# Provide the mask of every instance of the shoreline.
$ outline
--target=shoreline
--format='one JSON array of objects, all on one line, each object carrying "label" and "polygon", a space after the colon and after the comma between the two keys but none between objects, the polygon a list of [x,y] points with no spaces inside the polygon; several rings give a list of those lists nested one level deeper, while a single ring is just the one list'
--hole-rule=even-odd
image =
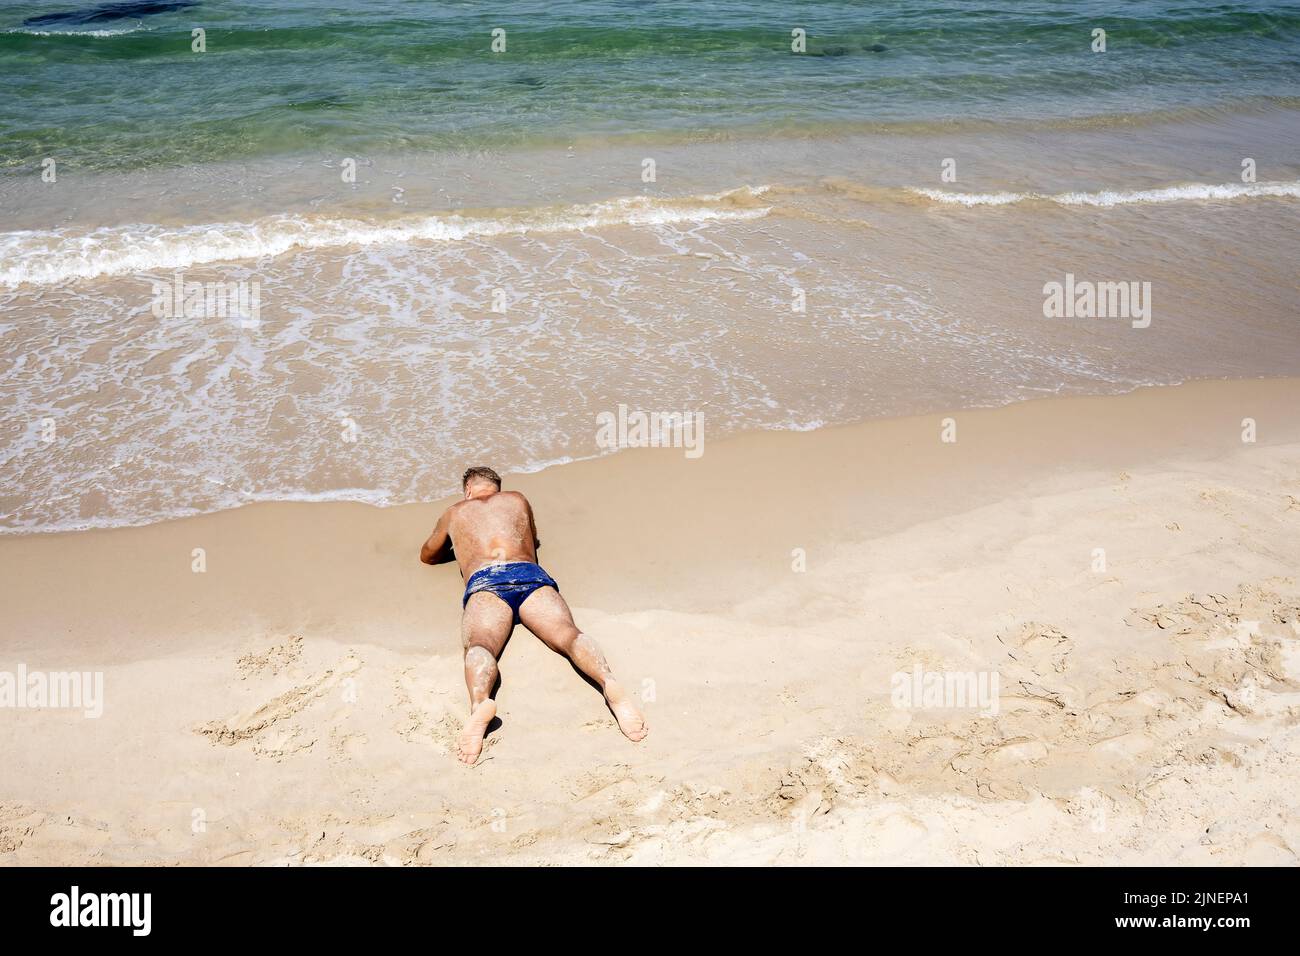
[{"label": "shoreline", "polygon": [[[56,191],[31,189],[40,167],[0,167],[0,203],[12,230],[46,232],[53,223],[80,233],[154,225],[169,227],[255,221],[283,215],[331,215],[361,219],[592,204],[639,194],[668,201],[772,184],[800,189],[831,177],[882,192],[944,185],[935,173],[940,157],[962,155],[967,160],[958,181],[974,191],[1142,190],[1184,183],[1237,183],[1239,170],[1231,161],[1243,139],[1273,158],[1261,170],[1259,181],[1294,181],[1300,166],[1284,158],[1295,150],[1300,97],[1267,97],[1232,108],[1204,104],[1137,114],[1105,114],[1036,120],[960,118],[892,123],[840,121],[810,131],[788,126],[608,135],[572,134],[537,142],[394,149],[333,147],[195,163],[76,169],[62,174]],[[639,177],[647,149],[664,173],[648,183]],[[213,179],[231,187],[218,198],[209,191]],[[341,178],[346,160],[354,164],[350,180]]]},{"label": "shoreline", "polygon": [[[103,717],[25,709],[0,719],[0,863],[384,864],[614,862],[653,863],[1294,863],[1300,844],[1300,810],[1284,770],[1300,753],[1292,712],[1300,693],[1299,537],[1300,379],[1197,383],[1109,397],[1060,398],[955,414],[958,442],[942,444],[938,414],[800,433],[756,433],[717,443],[696,461],[664,450],[637,450],[506,480],[534,503],[545,565],[624,683],[641,691],[652,736],[636,747],[622,738],[591,688],[521,628],[502,656],[501,720],[479,765],[467,770],[450,753],[465,710],[460,661],[458,575],[418,564],[416,554],[437,507],[272,503],[139,528],[0,539],[0,561],[11,595],[1,669],[103,671]],[[997,714],[891,707],[891,673],[924,670],[1000,673]],[[1241,418],[1257,420],[1257,443],[1241,442]],[[191,571],[193,548],[205,548],[206,571]]]},{"label": "shoreline", "polygon": [[[681,448],[630,448],[521,473],[503,472],[506,485],[577,516],[586,510],[573,486],[613,484],[607,509],[630,514],[634,495],[625,490],[625,479],[661,485],[643,509],[657,521],[670,515],[674,494],[698,478],[704,491],[725,493],[733,463],[756,457],[777,460],[764,476],[744,476],[747,508],[773,516],[782,528],[805,527],[810,535],[829,535],[839,517],[819,518],[814,509],[794,503],[787,510],[779,504],[787,489],[797,487],[792,461],[804,461],[811,473],[826,468],[840,455],[849,461],[862,442],[895,444],[902,457],[891,460],[883,471],[859,477],[845,473],[825,477],[829,514],[872,519],[875,533],[905,531],[907,520],[923,520],[926,512],[914,502],[922,490],[926,507],[937,506],[944,514],[997,501],[999,483],[1016,470],[996,463],[997,455],[1025,454],[1014,479],[1021,484],[1073,468],[1132,467],[1181,455],[1227,454],[1240,445],[1240,419],[1254,416],[1260,424],[1257,439],[1261,446],[1300,440],[1300,422],[1287,421],[1291,398],[1300,399],[1300,378],[1271,377],[1246,379],[1200,379],[1172,385],[1151,385],[1116,394],[1037,397],[991,407],[931,411],[800,430],[750,428],[707,443],[705,455],[689,461]],[[394,551],[401,527],[417,549],[439,512],[459,494],[426,501],[381,506],[359,501],[259,501],[236,507],[136,525],[0,535],[0,567],[17,574],[19,561],[43,558],[60,550],[91,546],[100,554],[180,537],[231,540],[271,525],[290,543],[321,522],[339,522],[355,535],[372,525]],[[1090,410],[1121,402],[1152,416],[1152,423],[1115,423],[1114,444],[1082,453],[1069,436],[1049,434],[1062,419],[1086,421]],[[1179,408],[1184,396],[1217,425],[1211,438]],[[958,440],[948,445],[939,441],[940,421],[949,416],[959,421]],[[892,498],[886,511],[878,511],[858,500],[865,491]],[[914,479],[905,503],[896,500],[899,471]],[[722,547],[694,557],[712,561],[732,552]],[[962,482],[953,482],[945,456],[963,473]],[[593,570],[598,562],[578,564],[580,570]],[[672,526],[680,533],[695,519]],[[1148,428],[1158,422],[1161,432],[1153,437]],[[22,555],[11,563],[4,551]],[[556,519],[540,518],[543,528]],[[683,593],[694,590],[683,580]]]},{"label": "shoreline", "polygon": [[[985,413],[1032,403],[1074,400],[1120,398],[1149,391],[1238,382],[1285,383],[1299,380],[1288,376],[1263,375],[1254,377],[1192,378],[1174,383],[1146,383],[1118,392],[1107,392],[1035,395],[995,405],[980,405],[954,409],[938,406],[896,414],[880,415],[849,422],[822,422],[810,427],[748,427],[707,440],[710,447],[716,442],[728,443],[743,439],[772,434],[798,435],[857,428],[883,422],[976,412]],[[431,508],[458,496],[453,490],[444,495],[419,501],[394,503],[372,500],[389,493],[374,489],[340,489],[320,492],[320,497],[301,497],[251,501],[217,509],[163,517],[132,524],[101,526],[92,525],[49,529],[0,528],[0,540],[107,532],[155,527],[235,512],[250,508],[313,505],[356,505],[381,511],[396,509]],[[674,449],[622,448],[614,452],[597,453],[586,457],[562,459],[503,473],[511,476],[529,478],[561,468],[600,461],[623,453],[671,453]],[[340,497],[355,492],[359,497]]]}]

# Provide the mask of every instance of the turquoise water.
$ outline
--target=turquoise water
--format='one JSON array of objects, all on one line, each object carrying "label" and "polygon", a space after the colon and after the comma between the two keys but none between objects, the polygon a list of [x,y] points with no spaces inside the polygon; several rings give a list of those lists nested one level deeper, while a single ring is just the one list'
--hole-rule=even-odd
[{"label": "turquoise water", "polygon": [[[974,119],[1054,120],[1193,109],[1227,110],[1244,101],[1288,101],[1300,95],[1300,7],[1285,3],[1097,2],[1017,2],[1009,13],[960,2],[652,2],[648,0],[549,0],[488,5],[475,2],[210,2],[152,15],[24,25],[25,18],[79,9],[85,1],[4,3],[0,11],[0,166],[32,171],[48,155],[73,168],[124,169],[281,155],[498,148],[616,136],[719,139],[743,131],[817,130],[855,124],[937,124]],[[807,30],[807,53],[791,53],[791,29]],[[191,52],[191,28],[206,30],[206,53]],[[1107,53],[1091,51],[1093,28],[1107,30]],[[506,52],[491,53],[491,31],[506,30]]]}]

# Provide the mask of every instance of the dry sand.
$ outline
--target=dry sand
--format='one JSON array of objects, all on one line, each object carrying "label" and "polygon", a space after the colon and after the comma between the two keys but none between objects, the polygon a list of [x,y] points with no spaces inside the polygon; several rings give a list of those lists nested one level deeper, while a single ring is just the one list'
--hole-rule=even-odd
[{"label": "dry sand", "polygon": [[[439,506],[265,505],[142,528],[0,539],[6,602],[0,669],[103,671],[103,717],[64,710],[0,709],[0,864],[645,863],[1293,864],[1300,849],[1300,693],[1300,379],[1198,383],[1107,398],[1047,399],[996,410],[955,412],[957,442],[940,442],[942,413],[807,433],[757,433],[709,446],[698,461],[673,450],[639,450],[506,480],[534,502],[546,566],[623,681],[642,693],[652,736],[639,746],[622,739],[598,695],[521,627],[504,653],[499,726],[474,769],[449,754],[467,707],[460,668],[458,575],[415,558]],[[925,671],[998,673],[998,712],[893,706],[891,676],[918,666]],[[1258,441],[1241,441],[1245,417],[1257,421]],[[192,571],[195,549],[204,549],[205,572]]]}]

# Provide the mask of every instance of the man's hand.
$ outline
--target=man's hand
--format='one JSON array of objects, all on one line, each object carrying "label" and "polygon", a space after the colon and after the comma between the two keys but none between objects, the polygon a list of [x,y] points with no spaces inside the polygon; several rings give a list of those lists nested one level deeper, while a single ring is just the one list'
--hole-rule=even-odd
[{"label": "man's hand", "polygon": [[455,561],[455,556],[452,542],[448,533],[450,508],[442,514],[429,537],[420,549],[420,561],[425,564],[433,565]]}]

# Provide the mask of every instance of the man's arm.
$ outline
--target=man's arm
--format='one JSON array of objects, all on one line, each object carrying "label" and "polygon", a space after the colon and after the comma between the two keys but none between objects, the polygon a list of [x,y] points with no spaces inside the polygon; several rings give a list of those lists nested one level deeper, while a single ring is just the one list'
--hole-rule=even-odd
[{"label": "man's arm", "polygon": [[452,542],[448,533],[450,508],[441,515],[429,537],[420,549],[420,562],[430,565],[452,562],[455,558]]},{"label": "man's arm", "polygon": [[531,506],[527,499],[523,498],[525,507],[527,514],[535,553],[540,547],[540,540],[538,536],[535,520]]}]

